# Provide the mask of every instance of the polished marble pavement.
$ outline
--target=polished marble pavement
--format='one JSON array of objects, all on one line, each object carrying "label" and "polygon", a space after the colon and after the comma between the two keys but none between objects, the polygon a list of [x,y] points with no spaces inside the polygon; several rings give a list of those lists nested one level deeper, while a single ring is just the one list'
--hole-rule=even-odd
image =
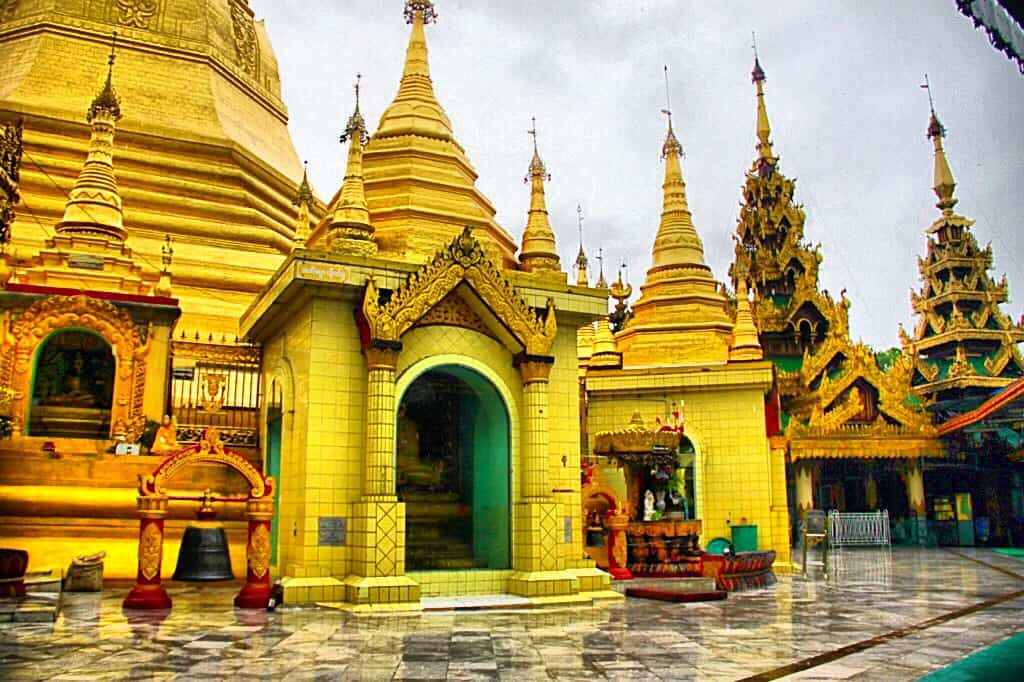
[{"label": "polished marble pavement", "polygon": [[829,576],[813,567],[808,575],[780,575],[777,586],[730,595],[727,601],[679,604],[632,599],[596,607],[431,611],[418,614],[359,616],[328,608],[283,606],[274,612],[234,610],[231,588],[204,586],[173,587],[174,608],[168,613],[125,614],[120,607],[124,588],[95,594],[66,594],[56,623],[0,623],[0,680],[222,679],[353,680],[690,680],[787,679],[912,680],[1024,630],[1024,561],[980,549],[957,550],[898,548],[835,551]]}]

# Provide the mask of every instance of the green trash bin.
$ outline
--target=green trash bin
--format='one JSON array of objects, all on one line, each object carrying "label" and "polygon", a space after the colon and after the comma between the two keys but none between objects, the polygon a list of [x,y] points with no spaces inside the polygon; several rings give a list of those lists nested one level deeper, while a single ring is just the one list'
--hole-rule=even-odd
[{"label": "green trash bin", "polygon": [[753,552],[758,550],[757,529],[757,525],[732,525],[731,530],[733,547],[736,552]]}]

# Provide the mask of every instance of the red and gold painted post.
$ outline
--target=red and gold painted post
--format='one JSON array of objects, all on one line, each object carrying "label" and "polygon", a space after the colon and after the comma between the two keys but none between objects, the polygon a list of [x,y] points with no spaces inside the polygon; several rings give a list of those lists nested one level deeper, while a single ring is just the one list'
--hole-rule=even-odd
[{"label": "red and gold painted post", "polygon": [[629,521],[629,515],[612,510],[607,513],[605,525],[608,530],[608,550],[609,572],[612,577],[617,580],[631,580],[633,576],[627,565],[628,559],[627,535],[626,528]]},{"label": "red and gold painted post", "polygon": [[270,539],[271,521],[273,514],[273,497],[250,498],[247,503],[248,530],[246,583],[234,600],[234,605],[239,608],[267,608],[271,594],[270,571],[271,543]]},{"label": "red and gold painted post", "polygon": [[138,499],[138,508],[141,516],[139,541],[137,582],[124,600],[123,607],[130,609],[170,609],[172,602],[166,591],[161,584],[161,570],[164,529],[164,519],[167,513],[168,500],[166,496],[144,496],[140,495]]}]

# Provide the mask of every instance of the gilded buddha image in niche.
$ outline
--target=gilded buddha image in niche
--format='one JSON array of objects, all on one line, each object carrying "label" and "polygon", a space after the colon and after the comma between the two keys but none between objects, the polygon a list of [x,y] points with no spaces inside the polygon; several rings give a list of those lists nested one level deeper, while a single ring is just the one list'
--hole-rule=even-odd
[{"label": "gilded buddha image in niche", "polygon": [[75,408],[94,408],[110,410],[112,402],[115,363],[111,348],[104,340],[97,335],[81,331],[67,331],[57,333],[45,342],[37,357],[33,397],[33,405]]},{"label": "gilded buddha image in niche", "polygon": [[444,382],[430,378],[415,383],[406,394],[400,406],[397,423],[397,475],[396,480],[398,492],[462,493],[460,457],[460,435],[456,417],[459,412],[459,394]]}]

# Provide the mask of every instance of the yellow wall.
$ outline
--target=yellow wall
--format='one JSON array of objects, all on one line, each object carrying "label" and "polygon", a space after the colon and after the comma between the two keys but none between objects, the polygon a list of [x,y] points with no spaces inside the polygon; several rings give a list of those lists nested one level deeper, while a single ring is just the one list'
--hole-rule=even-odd
[{"label": "yellow wall", "polygon": [[[671,424],[671,404],[683,402],[686,434],[696,448],[696,481],[697,515],[703,522],[702,545],[717,536],[730,537],[730,524],[757,524],[759,549],[775,549],[780,563],[789,561],[788,522],[784,467],[781,457],[771,458],[764,422],[764,386],[751,375],[749,383],[742,375],[738,386],[725,372],[699,372],[701,386],[689,386],[693,381],[676,381],[665,372],[650,370],[642,373],[607,370],[591,374],[602,379],[588,382],[588,431],[592,447],[595,433],[626,428],[633,412],[638,411],[649,426],[657,418]],[[728,388],[714,388],[719,382],[728,384]]]}]

